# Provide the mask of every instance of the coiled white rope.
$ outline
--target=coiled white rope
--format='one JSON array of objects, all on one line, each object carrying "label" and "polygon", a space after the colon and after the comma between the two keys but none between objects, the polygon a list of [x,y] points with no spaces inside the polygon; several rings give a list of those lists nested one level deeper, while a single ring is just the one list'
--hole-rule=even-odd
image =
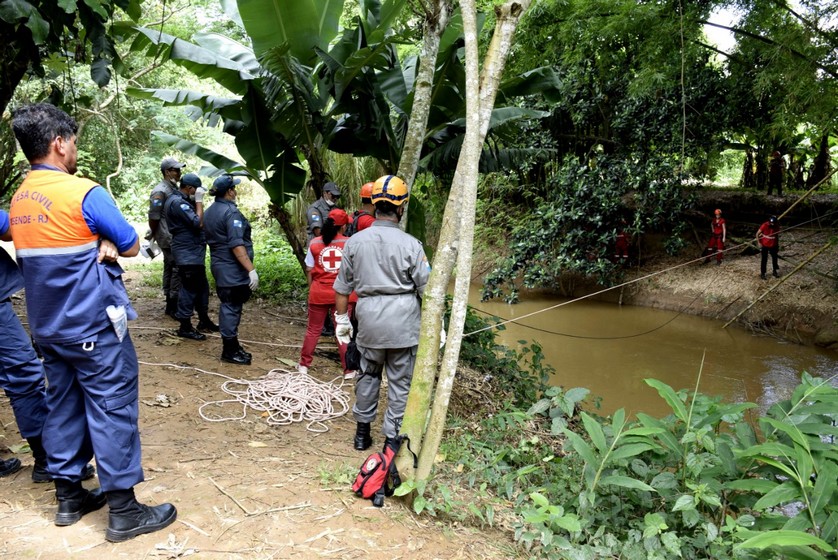
[{"label": "coiled white rope", "polygon": [[[351,397],[343,388],[344,380],[341,376],[327,382],[321,381],[305,373],[278,368],[270,370],[264,377],[255,380],[237,379],[223,374],[194,367],[170,363],[154,363],[139,361],[142,365],[183,369],[192,369],[199,372],[224,378],[221,389],[235,398],[207,402],[201,405],[198,410],[200,416],[207,422],[219,422],[241,420],[245,419],[249,408],[267,415],[267,424],[272,425],[286,425],[296,422],[308,422],[306,429],[318,433],[328,432],[329,428],[326,422],[345,415],[349,410]],[[234,403],[241,404],[242,410],[239,415],[231,416],[209,415],[204,409],[211,406],[221,407]]]},{"label": "coiled white rope", "polygon": [[[255,380],[229,379],[222,384],[221,389],[235,398],[205,403],[199,407],[199,413],[204,420],[214,422],[245,419],[248,407],[259,412],[267,413],[267,424],[272,425],[288,425],[295,422],[307,422],[307,430],[319,433],[327,432],[329,428],[324,422],[344,415],[349,411],[350,395],[342,389],[342,377],[328,382],[322,382],[305,373],[292,372],[282,369],[272,369],[263,378]],[[222,406],[228,403],[238,403],[242,405],[242,415],[227,417],[210,417],[203,410],[209,406]]]}]

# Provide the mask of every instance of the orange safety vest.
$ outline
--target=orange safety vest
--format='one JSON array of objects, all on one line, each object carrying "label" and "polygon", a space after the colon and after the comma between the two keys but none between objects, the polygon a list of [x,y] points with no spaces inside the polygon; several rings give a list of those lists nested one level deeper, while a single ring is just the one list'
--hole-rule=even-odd
[{"label": "orange safety vest", "polygon": [[83,216],[82,205],[88,192],[98,185],[94,182],[56,170],[32,170],[12,197],[10,211],[11,228],[17,259],[24,276],[28,318],[32,335],[39,342],[67,343],[82,340],[102,330],[110,324],[105,309],[109,304],[130,306],[121,283],[121,269],[115,264],[97,262],[99,236],[91,231]]},{"label": "orange safety vest", "polygon": [[10,223],[16,251],[18,256],[27,256],[57,254],[64,254],[75,251],[83,251],[97,246],[99,236],[91,232],[83,217],[82,206],[86,194],[98,184],[90,180],[76,177],[60,171],[44,170],[35,170],[30,172],[25,180],[12,197],[10,211]]}]

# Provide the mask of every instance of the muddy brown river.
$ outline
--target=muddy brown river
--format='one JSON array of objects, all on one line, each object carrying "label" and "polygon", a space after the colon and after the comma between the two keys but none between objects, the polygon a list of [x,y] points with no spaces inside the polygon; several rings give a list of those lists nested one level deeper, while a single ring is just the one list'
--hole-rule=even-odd
[{"label": "muddy brown river", "polygon": [[566,388],[585,387],[601,399],[601,413],[608,414],[621,407],[631,414],[643,412],[658,416],[671,412],[653,389],[644,383],[645,378],[657,378],[678,389],[695,387],[701,372],[699,392],[721,396],[728,401],[757,403],[764,410],[773,403],[789,397],[803,370],[820,377],[838,379],[838,353],[784,342],[765,336],[754,335],[734,325],[722,329],[725,322],[669,311],[582,300],[527,317],[530,313],[560,304],[567,300],[523,294],[521,303],[510,305],[500,302],[479,302],[479,289],[473,289],[471,305],[478,310],[512,320],[500,334],[500,342],[511,347],[519,347],[518,340],[535,340],[542,346],[547,362],[557,370],[553,382]]}]

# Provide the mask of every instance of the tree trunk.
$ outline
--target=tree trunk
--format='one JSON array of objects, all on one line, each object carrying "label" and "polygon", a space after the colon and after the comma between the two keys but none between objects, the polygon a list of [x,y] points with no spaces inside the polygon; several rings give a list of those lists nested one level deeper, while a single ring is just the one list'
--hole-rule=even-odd
[{"label": "tree trunk", "polygon": [[821,139],[818,153],[813,162],[813,170],[810,176],[809,180],[812,185],[819,183],[829,173],[830,167],[830,162],[828,138],[828,134],[824,134]]},{"label": "tree trunk", "polygon": [[306,247],[300,240],[293,226],[290,216],[283,206],[271,202],[269,209],[270,215],[278,220],[279,225],[290,245],[294,254],[297,258],[302,269],[305,270],[305,261]]},{"label": "tree trunk", "polygon": [[763,146],[758,147],[756,154],[756,181],[755,188],[759,191],[763,191],[767,189],[768,175],[768,154]]},{"label": "tree trunk", "polygon": [[[426,130],[432,99],[434,76],[441,35],[448,23],[451,9],[450,0],[436,0],[430,10],[425,13],[422,48],[420,53],[418,70],[414,85],[414,98],[397,174],[412,189],[417,172]],[[404,231],[408,225],[408,199],[400,225]]]},{"label": "tree trunk", "polygon": [[756,189],[756,181],[754,171],[754,158],[752,148],[747,148],[745,151],[745,159],[743,164],[742,181],[742,187],[747,190]]},{"label": "tree trunk", "polygon": [[2,115],[13,96],[17,87],[23,78],[30,64],[39,60],[39,54],[37,46],[33,43],[29,29],[23,25],[16,27],[0,20],[0,35],[3,39],[0,43],[0,115]]},{"label": "tree trunk", "polygon": [[[476,143],[476,147],[465,145],[461,153],[444,213],[440,238],[423,304],[419,349],[402,429],[411,439],[414,448],[420,449],[420,464],[415,476],[418,480],[427,480],[440,442],[460,350],[470,278],[477,185],[477,168],[481,149],[487,133],[498,87],[519,19],[529,6],[532,0],[513,1],[496,8],[497,21],[492,40],[488,48],[480,76],[477,109],[479,116],[467,113],[466,141]],[[428,429],[428,442],[422,442],[435,379],[438,371],[440,330],[445,306],[445,295],[456,262],[458,270],[448,343],[444,356],[438,389]],[[467,46],[467,87],[477,79],[478,68],[476,60],[469,62]],[[409,479],[414,476],[412,465],[407,459],[401,459],[398,466]],[[476,133],[467,127],[480,126],[475,139],[469,136]],[[467,0],[471,13],[475,10],[473,0]],[[462,2],[465,23],[466,16],[466,2]],[[473,38],[466,33],[467,43]],[[473,99],[469,107],[474,107]]]}]

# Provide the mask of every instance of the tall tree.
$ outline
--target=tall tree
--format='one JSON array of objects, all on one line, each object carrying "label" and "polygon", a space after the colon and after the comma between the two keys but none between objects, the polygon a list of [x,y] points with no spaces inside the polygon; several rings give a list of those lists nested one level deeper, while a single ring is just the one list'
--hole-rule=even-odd
[{"label": "tall tree", "polygon": [[134,22],[141,16],[141,0],[87,0],[83,2],[51,0],[1,0],[0,5],[0,36],[4,38],[0,43],[0,115],[4,111],[18,85],[28,72],[43,76],[44,57],[55,56],[77,63],[89,62],[91,78],[100,87],[107,84],[111,77],[111,67],[119,67],[122,63],[108,28],[117,7],[126,13]]},{"label": "tall tree", "polygon": [[[443,224],[433,268],[423,301],[420,343],[402,429],[420,449],[418,470],[414,473],[406,460],[400,461],[400,468],[418,480],[427,480],[441,439],[456,370],[464,326],[471,267],[477,188],[477,172],[482,146],[488,131],[500,82],[518,23],[530,5],[531,0],[511,1],[496,8],[496,25],[480,70],[478,65],[476,39],[476,9],[472,0],[461,2],[467,46],[466,84],[468,105],[466,143],[460,154],[443,220]],[[457,273],[452,314],[441,368],[439,350],[446,292],[456,263]],[[437,374],[439,378],[431,409],[432,395]],[[426,427],[429,409],[431,416]]]}]

